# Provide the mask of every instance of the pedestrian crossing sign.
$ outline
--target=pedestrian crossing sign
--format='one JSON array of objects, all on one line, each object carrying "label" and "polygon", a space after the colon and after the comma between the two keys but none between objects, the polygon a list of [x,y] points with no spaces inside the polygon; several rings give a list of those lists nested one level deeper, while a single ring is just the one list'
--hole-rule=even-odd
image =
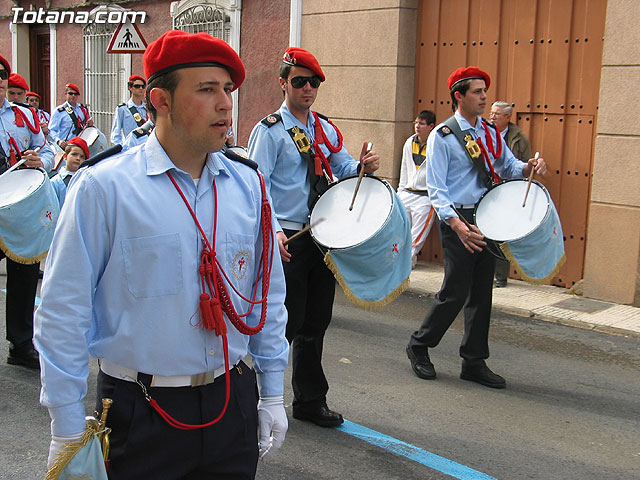
[{"label": "pedestrian crossing sign", "polygon": [[139,53],[144,53],[147,46],[147,44],[138,28],[136,24],[130,22],[126,22],[118,25],[111,39],[106,53],[120,53],[124,54]]}]

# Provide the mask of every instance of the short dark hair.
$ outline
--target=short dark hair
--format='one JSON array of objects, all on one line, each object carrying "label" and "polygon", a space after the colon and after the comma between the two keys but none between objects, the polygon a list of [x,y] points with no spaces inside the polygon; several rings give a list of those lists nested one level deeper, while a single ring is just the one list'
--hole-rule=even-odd
[{"label": "short dark hair", "polygon": [[470,88],[472,79],[466,79],[459,82],[454,86],[450,92],[452,103],[452,112],[455,112],[458,106],[458,103],[455,97],[455,92],[460,92],[464,96]]},{"label": "short dark hair", "polygon": [[178,69],[161,75],[153,79],[148,83],[145,97],[146,99],[146,107],[150,116],[155,124],[157,112],[151,101],[150,96],[151,91],[155,88],[161,88],[167,90],[172,98],[179,81]]},{"label": "short dark hair", "polygon": [[292,66],[292,65],[283,62],[280,66],[279,71],[279,77],[284,79],[288,79]]},{"label": "short dark hair", "polygon": [[428,124],[426,125],[434,124],[435,126],[436,121],[436,117],[434,112],[430,110],[422,110],[417,114],[416,119],[426,120],[424,121]]}]

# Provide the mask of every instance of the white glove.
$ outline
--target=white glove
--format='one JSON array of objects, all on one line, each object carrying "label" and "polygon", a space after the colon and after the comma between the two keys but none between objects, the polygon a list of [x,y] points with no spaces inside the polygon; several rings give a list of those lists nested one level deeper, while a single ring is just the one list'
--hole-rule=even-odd
[{"label": "white glove", "polygon": [[274,454],[283,444],[288,427],[288,421],[284,406],[284,401],[283,394],[278,396],[261,397],[258,403],[259,437],[259,457],[264,460]]},{"label": "white glove", "polygon": [[47,469],[50,469],[54,463],[58,454],[63,448],[66,444],[71,442],[78,441],[82,438],[83,432],[77,434],[65,436],[59,436],[53,435],[50,444],[49,453],[47,463]]}]

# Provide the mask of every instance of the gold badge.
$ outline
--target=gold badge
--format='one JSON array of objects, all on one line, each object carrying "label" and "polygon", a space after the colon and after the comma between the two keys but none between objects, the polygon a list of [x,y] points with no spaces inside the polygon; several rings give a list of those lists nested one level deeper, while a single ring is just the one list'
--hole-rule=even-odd
[{"label": "gold badge", "polygon": [[298,127],[293,127],[292,131],[293,135],[293,139],[298,149],[301,153],[305,153],[311,150],[311,146],[309,140],[305,134],[305,133],[301,131]]},{"label": "gold badge", "polygon": [[141,115],[137,112],[133,115],[133,119],[134,118],[136,122],[140,122],[142,119]]},{"label": "gold badge", "polygon": [[466,142],[465,147],[469,154],[473,159],[481,157],[481,151],[479,146],[476,142],[471,135],[467,134],[464,138],[465,142]]},{"label": "gold badge", "polygon": [[67,106],[66,108],[65,106],[65,111],[66,109],[67,113],[72,114],[74,113],[74,111],[71,106]]},{"label": "gold badge", "polygon": [[267,122],[273,124],[277,122],[279,120],[273,115],[268,115],[266,119]]}]

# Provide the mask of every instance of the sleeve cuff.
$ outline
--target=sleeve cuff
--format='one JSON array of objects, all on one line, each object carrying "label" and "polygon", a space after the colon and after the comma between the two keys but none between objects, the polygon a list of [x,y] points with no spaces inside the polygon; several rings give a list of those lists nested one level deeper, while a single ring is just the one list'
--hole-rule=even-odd
[{"label": "sleeve cuff", "polygon": [[279,372],[273,372],[257,373],[257,379],[258,389],[260,397],[275,396],[284,395],[284,371]]},{"label": "sleeve cuff", "polygon": [[51,431],[52,435],[61,436],[65,436],[74,435],[85,430],[86,423],[85,416],[85,408],[83,402],[80,402],[58,407],[49,407],[49,414],[51,418]]}]

